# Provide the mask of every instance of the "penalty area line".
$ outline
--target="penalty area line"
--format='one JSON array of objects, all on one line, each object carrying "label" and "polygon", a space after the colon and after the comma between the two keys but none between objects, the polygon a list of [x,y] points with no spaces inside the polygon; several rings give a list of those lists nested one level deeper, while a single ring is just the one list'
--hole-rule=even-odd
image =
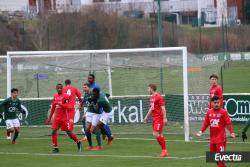
[{"label": "penalty area line", "polygon": [[95,154],[91,155],[87,154],[88,155],[80,154],[57,154],[39,153],[33,153],[21,152],[17,153],[7,152],[0,152],[1,155],[19,155],[36,156],[54,156],[71,157],[102,157],[119,158],[134,158],[151,159],[170,159],[187,160],[198,159],[205,158],[205,156],[201,156],[185,157],[177,157],[173,156],[165,157],[149,156],[133,155],[109,155]]}]

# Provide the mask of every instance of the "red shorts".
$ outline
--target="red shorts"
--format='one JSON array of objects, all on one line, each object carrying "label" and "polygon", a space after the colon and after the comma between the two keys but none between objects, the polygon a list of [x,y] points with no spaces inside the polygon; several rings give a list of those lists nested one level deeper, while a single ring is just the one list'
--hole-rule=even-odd
[{"label": "red shorts", "polygon": [[161,133],[163,132],[163,129],[164,125],[163,120],[161,120],[157,119],[159,120],[154,120],[152,121],[152,125],[153,131]]},{"label": "red shorts", "polygon": [[[215,143],[217,144],[210,143],[210,152],[222,152],[226,151],[226,142],[222,143]],[[217,166],[220,167],[226,167],[226,165],[222,162],[217,162]]]},{"label": "red shorts", "polygon": [[74,127],[74,120],[72,119],[66,120],[58,119],[54,119],[52,123],[52,124],[51,128],[54,129],[61,129],[63,131],[73,131]]},{"label": "red shorts", "polygon": [[224,152],[226,149],[226,142],[222,143],[215,143],[217,144],[210,143],[210,152]]}]

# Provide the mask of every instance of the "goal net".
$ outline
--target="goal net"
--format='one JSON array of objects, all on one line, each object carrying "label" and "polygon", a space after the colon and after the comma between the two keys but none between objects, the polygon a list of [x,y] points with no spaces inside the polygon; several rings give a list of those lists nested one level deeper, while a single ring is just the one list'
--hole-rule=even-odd
[{"label": "goal net", "polygon": [[1,75],[0,80],[1,85],[0,88],[0,98],[2,98],[6,96],[7,86],[6,87],[7,82],[6,75],[7,77],[6,71],[7,73],[6,57],[7,56],[1,56],[0,54],[0,77]]},{"label": "goal net", "polygon": [[[63,83],[65,79],[71,79],[72,85],[78,88],[82,91],[82,84],[87,82],[87,77],[89,73],[95,74],[97,83],[101,85],[102,91],[111,95],[110,100],[114,112],[114,116],[110,123],[112,128],[118,133],[139,133],[146,134],[151,133],[151,127],[150,123],[147,125],[143,124],[143,118],[146,114],[149,108],[149,96],[147,90],[148,83],[153,83],[157,84],[157,90],[164,96],[166,103],[167,115],[169,122],[167,127],[164,133],[177,135],[189,142],[191,135],[201,127],[201,119],[206,111],[208,103],[208,95],[209,83],[208,78],[211,73],[216,73],[218,74],[222,61],[205,61],[204,56],[188,54],[185,47],[174,47],[172,48],[148,48],[136,49],[102,50],[70,51],[44,51],[8,52],[7,57],[7,95],[10,96],[10,90],[13,86],[19,89],[24,108],[28,111],[28,115],[24,116],[20,113],[19,118],[24,126],[42,126],[48,114],[50,107],[51,98],[55,93],[55,87],[57,83]],[[75,123],[81,125],[81,113],[76,109]]]}]

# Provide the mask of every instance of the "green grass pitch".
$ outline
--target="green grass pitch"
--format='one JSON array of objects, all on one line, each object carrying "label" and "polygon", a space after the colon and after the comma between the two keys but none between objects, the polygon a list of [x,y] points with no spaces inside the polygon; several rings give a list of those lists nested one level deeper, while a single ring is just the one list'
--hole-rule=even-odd
[{"label": "green grass pitch", "polygon": [[[85,150],[81,153],[77,153],[76,144],[61,132],[58,139],[60,154],[56,155],[51,154],[52,146],[49,134],[50,134],[50,128],[22,128],[21,133],[16,145],[12,145],[9,140],[6,140],[4,135],[1,135],[0,140],[0,166],[37,167],[47,166],[60,167],[100,167],[98,166],[107,167],[129,167],[156,167],[215,167],[217,164],[205,162],[205,153],[208,149],[208,142],[205,138],[201,139],[193,138],[194,140],[190,142],[184,142],[182,134],[166,134],[167,144],[170,156],[166,158],[160,158],[159,155],[160,147],[150,133],[151,133],[151,125],[130,125],[125,128],[122,126],[112,125],[113,132],[115,136],[115,141],[110,145],[106,145],[104,142],[104,149],[97,151],[89,151]],[[241,142],[240,136],[233,141],[230,138],[227,146],[227,150],[234,151],[249,151],[250,145],[249,139],[246,143]],[[227,164],[228,167],[248,167],[249,163],[235,164]],[[234,125],[235,132],[239,134],[244,125]],[[74,130],[80,137],[80,129],[79,127]],[[4,128],[0,129],[0,134],[4,134]],[[83,143],[85,149],[87,147],[87,143]]]}]

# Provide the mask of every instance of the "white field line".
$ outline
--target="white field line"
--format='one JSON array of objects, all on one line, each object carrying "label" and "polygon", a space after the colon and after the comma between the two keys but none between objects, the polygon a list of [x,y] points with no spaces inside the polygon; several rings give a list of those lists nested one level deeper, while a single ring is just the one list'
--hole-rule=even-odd
[{"label": "white field line", "polygon": [[185,160],[196,159],[205,158],[205,156],[201,156],[185,157],[177,157],[171,156],[162,158],[162,157],[153,156],[149,156],[133,155],[107,155],[95,154],[91,155],[77,154],[56,154],[40,153],[32,153],[22,152],[18,153],[8,152],[0,152],[1,155],[20,155],[37,156],[54,156],[71,157],[102,157],[119,158],[138,158],[155,159],[172,159]]},{"label": "white field line", "polygon": [[[131,140],[146,141],[154,141],[157,139],[149,138],[115,138],[115,140]],[[48,137],[34,138],[30,137],[32,138],[21,138],[20,136],[20,139],[29,140],[49,140],[52,138]],[[186,143],[209,143],[209,141],[207,140],[192,140],[189,142]],[[250,144],[250,142],[241,142],[227,141],[227,144]],[[186,142],[183,140],[170,140],[166,139],[166,142]],[[6,140],[6,138],[0,138],[0,140]],[[68,138],[65,138],[65,140],[68,140]]]}]

